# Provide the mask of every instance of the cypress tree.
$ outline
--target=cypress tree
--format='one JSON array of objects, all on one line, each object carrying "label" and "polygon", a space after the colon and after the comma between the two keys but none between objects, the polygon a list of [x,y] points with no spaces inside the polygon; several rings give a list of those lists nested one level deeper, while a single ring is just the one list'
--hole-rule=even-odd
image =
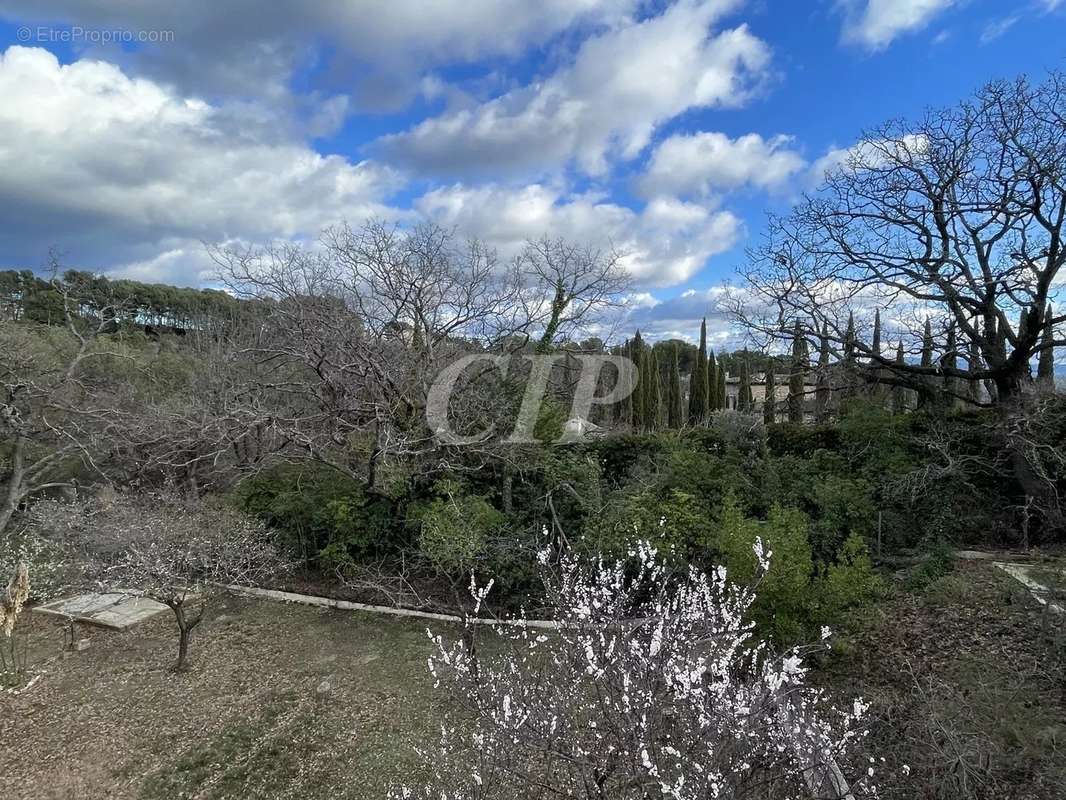
[{"label": "cypress tree", "polygon": [[662,403],[661,385],[657,355],[653,348],[645,348],[645,361],[646,365],[644,405],[645,409],[645,428],[649,431],[657,430],[661,426]]},{"label": "cypress tree", "polygon": [[828,322],[823,322],[820,341],[818,367],[816,379],[816,393],[815,397],[816,417],[819,421],[826,421],[829,417],[832,398],[832,390],[830,372],[830,346],[828,326]]},{"label": "cypress tree", "polygon": [[[629,427],[633,425],[633,393],[631,390],[617,405],[617,410],[618,422]],[[623,345],[621,355],[627,359],[632,360],[632,349],[630,341],[627,339]]]},{"label": "cypress tree", "polygon": [[716,394],[719,399],[719,409],[724,409],[727,405],[727,397],[726,372],[725,368],[719,363],[716,373],[716,383],[717,385]]},{"label": "cypress tree", "polygon": [[856,353],[856,336],[854,316],[850,311],[844,339],[844,360],[849,366],[854,362]]},{"label": "cypress tree", "polygon": [[668,410],[668,427],[675,430],[684,427],[684,411],[680,377],[678,348],[676,344],[672,348],[672,357],[670,366],[668,394],[669,401]]},{"label": "cypress tree", "polygon": [[[978,341],[980,337],[979,321],[975,320],[974,323],[975,334],[969,343],[968,360],[968,370],[972,374],[981,368],[981,362],[980,351]],[[975,378],[971,378],[968,382],[968,396],[971,402],[976,403],[980,403],[981,391],[981,382]]]},{"label": "cypress tree", "polygon": [[739,372],[738,401],[737,400],[738,410],[749,414],[753,409],[753,398],[751,388],[750,372],[746,355],[742,357]]},{"label": "cypress tree", "polygon": [[[907,410],[907,391],[905,387],[901,386],[895,386],[893,392],[893,409],[894,413],[901,414]],[[901,365],[905,364],[904,356],[903,343],[901,339],[897,348],[895,363]]]},{"label": "cypress tree", "polygon": [[708,399],[707,404],[708,412],[712,412],[722,407],[722,399],[719,395],[718,386],[718,366],[713,351],[709,350],[705,370]]},{"label": "cypress tree", "polygon": [[927,319],[925,323],[922,346],[921,359],[921,366],[926,367],[931,367],[933,362],[933,339],[931,326],[931,322]]},{"label": "cypress tree", "polygon": [[1041,348],[1038,361],[1037,383],[1040,388],[1049,391],[1053,390],[1055,385],[1054,366],[1054,331],[1051,322],[1053,315],[1052,307],[1049,303],[1045,309],[1044,324],[1041,340]]},{"label": "cypress tree", "polygon": [[881,350],[882,328],[879,307],[875,312],[874,324],[871,347],[872,354],[871,363],[874,367],[873,377],[876,382],[873,390],[873,394],[876,399],[883,401],[884,394],[883,387],[879,381],[884,377],[885,373],[878,360],[881,355]]},{"label": "cypress tree", "polygon": [[765,378],[765,392],[763,406],[763,416],[765,424],[773,424],[776,420],[776,385],[773,360],[771,359],[768,366]]},{"label": "cypress tree", "polygon": [[645,390],[646,383],[644,361],[646,354],[646,349],[638,329],[631,344],[631,357],[636,367],[636,384],[633,391],[631,404],[632,410],[631,418],[634,430],[643,430],[646,425]]},{"label": "cypress tree", "polygon": [[[953,324],[948,330],[945,353],[941,360],[941,366],[945,369],[955,369],[957,365],[957,356],[956,352],[957,342],[955,327]],[[955,395],[957,391],[957,383],[955,377],[945,374],[944,383],[944,392],[943,401],[946,407],[951,407],[955,402]]]},{"label": "cypress tree", "polygon": [[701,323],[699,348],[690,380],[689,407],[689,421],[693,426],[702,425],[708,416],[708,366],[706,336],[706,319],[704,318]]},{"label": "cypress tree", "polygon": [[[922,342],[921,359],[920,363],[922,367],[933,367],[933,353],[934,349],[931,322],[927,319],[925,325]],[[920,404],[925,404],[936,397],[936,379],[930,375],[922,376],[922,390],[920,394]]]},{"label": "cypress tree", "polygon": [[789,378],[788,409],[789,422],[797,423],[802,422],[804,417],[804,379],[807,367],[808,352],[807,343],[803,333],[801,323],[797,320],[795,324],[793,334],[791,371]]}]

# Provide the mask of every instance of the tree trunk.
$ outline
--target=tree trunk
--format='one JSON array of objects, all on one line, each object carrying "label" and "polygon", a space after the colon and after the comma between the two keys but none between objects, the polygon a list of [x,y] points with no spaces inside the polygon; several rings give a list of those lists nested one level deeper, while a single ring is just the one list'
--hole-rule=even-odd
[{"label": "tree trunk", "polygon": [[24,453],[26,441],[25,436],[17,436],[12,454],[12,460],[11,475],[7,484],[7,489],[4,495],[3,503],[0,507],[0,534],[4,533],[18,505],[24,494],[23,483],[25,477],[24,460]]},{"label": "tree trunk", "polygon": [[179,637],[178,658],[173,670],[178,673],[188,671],[188,647],[192,632],[202,618],[203,610],[193,621],[188,618],[183,601],[172,601],[167,603],[175,615],[179,631]]}]

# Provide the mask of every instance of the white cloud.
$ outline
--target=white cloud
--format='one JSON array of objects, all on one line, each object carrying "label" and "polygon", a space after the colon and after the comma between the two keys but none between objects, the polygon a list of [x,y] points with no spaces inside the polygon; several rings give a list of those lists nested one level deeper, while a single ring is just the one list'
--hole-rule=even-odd
[{"label": "white cloud", "polygon": [[706,317],[709,346],[715,350],[731,350],[743,345],[730,319],[719,308],[727,290],[722,286],[713,286],[705,289],[691,289],[674,296],[630,305],[622,323],[616,327],[626,335],[630,335],[638,328],[644,338],[654,340],[677,338],[694,343],[698,341],[701,321]]},{"label": "white cloud", "polygon": [[839,5],[844,9],[845,19],[842,34],[844,42],[858,44],[872,51],[884,50],[899,35],[924,28],[931,20],[954,4],[956,0],[865,0],[864,6],[856,0],[846,0]]},{"label": "white cloud", "polygon": [[640,284],[650,287],[672,286],[685,281],[702,268],[707,259],[732,247],[742,234],[742,223],[731,212],[710,210],[700,205],[667,198],[655,198],[639,212],[592,195],[565,196],[560,191],[538,183],[512,189],[496,185],[470,187],[459,184],[428,192],[415,203],[417,209],[440,224],[456,227],[466,234],[479,237],[498,250],[504,258],[517,253],[526,240],[547,234],[602,247],[613,247],[626,254],[625,265]]},{"label": "white cloud", "polygon": [[359,219],[372,214],[393,214],[383,201],[400,185],[396,173],[372,162],[353,163],[338,155],[322,155],[302,143],[286,139],[261,120],[242,116],[241,108],[217,107],[143,79],[130,78],[112,64],[84,59],[65,66],[44,49],[12,47],[0,56],[0,220],[0,248],[11,258],[38,265],[44,253],[31,251],[53,244],[65,250],[73,263],[104,266],[129,259],[145,262],[185,246],[173,243],[243,237],[251,239],[314,236],[323,225],[344,218]]},{"label": "white cloud", "polygon": [[288,93],[289,76],[298,65],[313,63],[320,57],[316,46],[323,43],[333,52],[333,62],[344,84],[356,84],[361,100],[395,105],[411,98],[423,71],[430,67],[494,56],[514,56],[576,26],[614,26],[629,18],[638,0],[390,0],[387,4],[370,0],[229,0],[211,3],[164,0],[0,0],[0,17],[17,22],[59,23],[109,29],[173,31],[173,42],[129,53],[107,47],[91,55],[135,61],[141,72],[189,91],[264,97],[276,102]]},{"label": "white cloud", "polygon": [[1021,18],[1017,15],[1013,15],[1007,17],[991,21],[985,26],[980,35],[979,40],[981,44],[986,44],[999,38],[1012,28]]},{"label": "white cloud", "polygon": [[806,163],[799,153],[788,148],[792,137],[780,135],[765,140],[755,132],[732,139],[720,132],[673,135],[659,144],[654,151],[645,174],[638,182],[645,195],[670,194],[682,196],[705,195],[737,189],[749,185],[764,189],[779,189],[794,175],[805,167]]},{"label": "white cloud", "polygon": [[748,99],[769,65],[768,46],[742,26],[713,35],[709,27],[735,4],[732,0],[681,0],[658,16],[612,30],[584,41],[572,64],[544,80],[503,95],[474,108],[454,110],[423,121],[407,132],[385,136],[379,144],[380,151],[420,170],[463,175],[552,171],[575,161],[583,172],[596,175],[606,172],[610,158],[633,159],[647,145],[659,125],[687,109],[738,105]]},{"label": "white cloud", "polygon": [[830,148],[825,155],[815,161],[808,172],[811,186],[819,186],[828,174],[840,169],[851,170],[876,169],[893,161],[907,161],[913,159],[919,159],[928,147],[928,141],[924,136],[916,134],[906,134],[899,140],[862,140],[849,147],[843,148]]}]

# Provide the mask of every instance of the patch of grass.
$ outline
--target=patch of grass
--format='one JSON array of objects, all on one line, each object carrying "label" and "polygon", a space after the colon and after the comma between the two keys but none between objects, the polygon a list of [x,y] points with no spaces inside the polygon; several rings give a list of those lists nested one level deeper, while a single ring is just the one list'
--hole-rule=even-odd
[{"label": "patch of grass", "polygon": [[910,591],[920,591],[924,589],[931,583],[950,573],[954,568],[954,549],[946,540],[938,539],[932,543],[928,550],[928,557],[908,574],[905,585]]}]

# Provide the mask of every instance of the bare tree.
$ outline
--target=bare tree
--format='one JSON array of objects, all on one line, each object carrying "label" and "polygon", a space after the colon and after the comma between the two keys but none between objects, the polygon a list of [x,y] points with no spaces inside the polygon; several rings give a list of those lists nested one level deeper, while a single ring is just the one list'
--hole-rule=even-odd
[{"label": "bare tree", "polygon": [[219,503],[194,507],[174,496],[162,494],[135,496],[120,494],[77,503],[44,502],[36,504],[31,511],[33,521],[47,536],[61,532],[78,550],[90,582],[109,591],[128,592],[164,603],[174,613],[179,635],[175,672],[188,669],[188,648],[192,632],[202,621],[210,599],[227,585],[254,586],[283,570],[286,565],[264,525]]},{"label": "bare tree", "polygon": [[584,327],[594,323],[603,323],[603,312],[612,308],[620,308],[624,303],[624,295],[633,283],[624,267],[624,254],[614,250],[603,251],[569,242],[563,239],[545,236],[528,243],[516,260],[517,267],[530,290],[524,294],[527,325],[540,331],[537,346],[538,352],[547,352],[558,338],[578,339]]},{"label": "bare tree", "polygon": [[41,336],[21,323],[0,321],[0,428],[9,444],[7,474],[0,488],[0,534],[5,531],[18,507],[29,498],[47,490],[73,490],[76,486],[76,471],[83,470],[103,474],[96,459],[121,403],[114,386],[96,366],[128,357],[103,336],[116,327],[113,314],[103,314],[92,320],[76,315],[77,298],[70,287],[56,279],[52,284],[62,301],[65,329],[41,328],[46,335]]},{"label": "bare tree", "polygon": [[[771,218],[764,245],[752,251],[744,272],[745,292],[730,299],[729,310],[757,339],[787,340],[799,335],[828,346],[837,359],[835,384],[852,392],[857,380],[914,391],[923,406],[963,403],[995,406],[1002,414],[1001,431],[1014,427],[1037,393],[1030,363],[1043,352],[1066,344],[1059,328],[1066,318],[1048,312],[1066,256],[1066,75],[1055,73],[1037,87],[1024,80],[991,83],[958,107],[929,113],[916,123],[893,122],[867,133],[840,166],[828,172],[823,187],[785,218]],[[1013,475],[1024,493],[1047,509],[1059,508],[1022,438],[1006,436],[1003,444],[1011,456]],[[866,335],[877,308],[885,309],[886,332],[910,355],[894,358]],[[981,382],[989,387],[987,400],[976,388]],[[1061,512],[1052,511],[1051,523],[1062,524]]]},{"label": "bare tree", "polygon": [[[953,108],[932,112],[916,123],[892,122],[867,133],[838,167],[827,173],[824,185],[785,218],[771,218],[765,244],[751,252],[744,274],[746,297],[732,299],[729,310],[758,337],[787,340],[797,319],[813,342],[822,333],[832,344],[834,353],[843,361],[846,350],[861,359],[866,379],[906,386],[929,398],[941,389],[942,378],[953,379],[958,400],[973,402],[970,384],[987,380],[994,390],[989,402],[1006,405],[1032,392],[1031,360],[1044,350],[1066,344],[1054,331],[1066,318],[1045,312],[1066,257],[1066,76],[1055,72],[1039,87],[1022,80],[987,84],[973,99]],[[878,353],[865,335],[876,307],[887,309],[888,334],[902,340],[913,357],[897,363],[889,353]],[[925,322],[931,322],[939,356],[925,364],[918,360]],[[847,321],[853,312],[862,324],[849,338]],[[955,349],[948,352],[949,331],[954,331]]]},{"label": "bare tree", "polygon": [[[576,327],[609,302],[624,282],[617,259],[555,241],[532,246],[525,258],[501,265],[493,252],[475,239],[459,243],[453,233],[428,223],[407,230],[371,221],[357,229],[346,225],[327,230],[318,249],[286,245],[264,249],[210,248],[225,283],[238,297],[259,300],[264,315],[260,335],[243,353],[257,367],[248,389],[274,409],[267,422],[271,430],[286,441],[289,452],[321,461],[377,489],[379,472],[390,459],[424,459],[438,466],[449,456],[426,423],[425,410],[430,387],[442,369],[466,353],[515,353],[538,334],[542,343]],[[489,360],[463,376],[450,396],[455,419],[475,431],[487,430],[520,400],[520,370],[505,371]],[[486,456],[499,457],[502,451],[486,443]],[[547,290],[558,295],[554,305],[544,300]],[[463,452],[468,456],[477,449],[468,445]]]}]

